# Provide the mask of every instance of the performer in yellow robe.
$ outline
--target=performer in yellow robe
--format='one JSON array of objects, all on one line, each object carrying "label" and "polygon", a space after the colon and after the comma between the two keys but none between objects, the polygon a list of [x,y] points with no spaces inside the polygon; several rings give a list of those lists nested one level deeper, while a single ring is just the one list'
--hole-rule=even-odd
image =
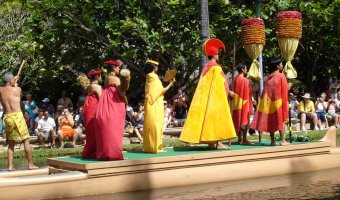
[{"label": "performer in yellow robe", "polygon": [[159,153],[163,151],[162,140],[163,135],[164,113],[163,96],[166,91],[174,84],[175,80],[172,80],[166,88],[164,88],[157,74],[156,73],[158,69],[158,62],[152,60],[148,60],[146,64],[146,77],[145,92],[144,113],[143,136],[143,146],[144,152],[149,153]]},{"label": "performer in yellow robe", "polygon": [[179,140],[190,143],[208,143],[210,148],[224,149],[228,148],[222,144],[221,140],[228,140],[236,137],[236,134],[233,123],[227,98],[229,91],[229,87],[221,67],[217,62],[219,58],[218,54],[220,49],[225,49],[223,43],[219,40],[215,39],[207,40],[204,45],[205,54],[209,57],[209,62],[205,65],[192,101],[184,127]]}]

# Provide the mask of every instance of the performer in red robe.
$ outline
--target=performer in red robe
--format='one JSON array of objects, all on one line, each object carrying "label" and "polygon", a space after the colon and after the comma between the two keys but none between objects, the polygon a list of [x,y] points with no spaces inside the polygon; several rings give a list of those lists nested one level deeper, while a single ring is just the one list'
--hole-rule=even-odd
[{"label": "performer in red robe", "polygon": [[281,145],[287,145],[291,143],[286,142],[284,132],[284,122],[288,120],[288,86],[286,78],[281,72],[283,67],[281,60],[275,60],[270,62],[269,66],[270,74],[267,78],[258,105],[251,128],[263,132],[269,132],[271,139],[271,145],[275,145],[274,132],[279,131],[281,136]]},{"label": "performer in red robe", "polygon": [[95,134],[96,130],[95,123],[95,114],[97,107],[98,102],[102,92],[102,88],[100,85],[101,81],[102,83],[101,75],[102,71],[100,70],[95,71],[94,69],[87,74],[90,78],[90,84],[87,89],[87,96],[84,103],[84,116],[86,135],[86,143],[83,150],[82,158],[87,159],[96,159],[96,141]]},{"label": "performer in red robe", "polygon": [[120,80],[117,76],[119,72],[120,63],[115,61],[106,61],[105,63],[109,74],[105,81],[105,87],[99,100],[95,116],[96,128],[96,156],[97,160],[120,160],[124,159],[122,152],[122,144],[124,129],[126,111],[125,106],[125,92],[121,91],[120,86]]},{"label": "performer in red robe", "polygon": [[249,81],[246,77],[247,71],[247,67],[245,64],[241,63],[237,66],[237,70],[239,74],[234,81],[234,95],[232,107],[232,115],[234,126],[238,136],[238,143],[248,145],[253,143],[247,140],[247,134],[248,126],[250,122],[250,117],[253,113],[252,94],[251,87]]}]

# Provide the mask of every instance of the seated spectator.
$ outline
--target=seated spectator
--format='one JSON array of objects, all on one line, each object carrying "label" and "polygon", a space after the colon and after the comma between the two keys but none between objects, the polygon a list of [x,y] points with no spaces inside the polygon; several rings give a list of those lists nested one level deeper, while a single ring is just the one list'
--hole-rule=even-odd
[{"label": "seated spectator", "polygon": [[74,118],[75,124],[75,129],[77,130],[79,139],[82,141],[84,141],[83,134],[85,134],[84,119],[84,110],[82,106],[78,108],[80,109],[79,110],[77,114],[76,114]]},{"label": "seated spectator", "polygon": [[319,130],[317,126],[317,123],[318,121],[313,102],[310,99],[310,95],[309,93],[305,93],[303,97],[302,95],[303,100],[299,103],[298,110],[298,119],[300,119],[301,132],[302,131],[306,131],[305,122],[306,124],[306,119],[310,119],[313,120],[314,128],[314,130]]},{"label": "seated spectator", "polygon": [[325,124],[325,128],[329,128],[328,126],[328,122],[326,116],[327,102],[325,101],[326,97],[326,94],[322,92],[320,96],[315,103],[316,113],[318,120],[318,125],[320,130],[323,130],[322,122],[323,123]]},{"label": "seated spectator", "polygon": [[135,117],[135,113],[132,106],[131,105],[127,105],[126,112],[126,120],[132,124],[133,124],[137,123],[135,121],[134,115]]},{"label": "seated spectator", "polygon": [[289,102],[291,106],[291,117],[293,118],[297,118],[297,112],[299,103],[296,99],[296,96],[292,93],[290,93],[289,96]]},{"label": "seated spectator", "polygon": [[136,112],[134,117],[136,122],[135,124],[134,131],[139,140],[140,143],[143,143],[143,137],[141,135],[143,132],[144,115],[144,107],[143,102],[139,102],[138,105],[138,112]]},{"label": "seated spectator", "polygon": [[175,127],[179,127],[183,126],[186,118],[188,106],[187,105],[187,96],[183,93],[181,89],[179,89],[178,92],[173,99],[174,99],[174,125]]},{"label": "seated spectator", "polygon": [[28,127],[29,134],[32,135],[34,134],[34,128],[35,130],[34,126],[33,119],[30,117],[29,112],[25,111],[24,117],[26,122],[27,127]]},{"label": "seated spectator", "polygon": [[50,103],[50,99],[48,98],[44,98],[42,102],[45,104],[42,105],[42,109],[45,110],[47,110],[48,111],[50,116],[53,117],[55,112],[54,106]]},{"label": "seated spectator", "polygon": [[340,128],[340,114],[337,114],[336,112],[337,108],[338,110],[339,108],[336,104],[334,99],[330,99],[328,103],[328,115],[334,118],[335,123],[333,124],[337,127],[335,128]]},{"label": "seated spectator", "polygon": [[74,122],[73,117],[69,111],[68,108],[64,108],[63,112],[61,114],[58,118],[59,129],[57,132],[61,144],[61,148],[65,147],[64,146],[64,138],[67,137],[72,138],[72,144],[74,148],[76,141],[76,140],[78,136],[78,131],[75,129],[73,129],[74,125]]},{"label": "seated spectator", "polygon": [[57,105],[60,105],[64,107],[64,108],[73,107],[73,104],[70,98],[66,96],[68,95],[67,94],[65,90],[64,89],[61,93],[61,97],[58,101]]},{"label": "seated spectator", "polygon": [[32,119],[34,119],[36,114],[38,114],[38,108],[35,101],[32,100],[32,96],[31,94],[27,94],[26,99],[27,100],[23,102],[25,107],[25,109],[29,114]]},{"label": "seated spectator", "polygon": [[44,110],[43,109],[39,109],[38,114],[39,115],[35,118],[34,123],[35,121],[34,128],[37,129],[39,120],[43,119],[44,115]]},{"label": "seated spectator", "polygon": [[164,125],[163,129],[167,128],[170,124],[172,119],[171,110],[168,106],[168,105],[167,101],[164,101]]},{"label": "seated spectator", "polygon": [[50,118],[49,113],[48,111],[44,111],[43,114],[43,118],[38,121],[38,125],[35,131],[37,135],[40,142],[40,145],[44,148],[46,147],[45,144],[49,137],[50,136],[52,140],[52,143],[51,148],[55,148],[56,130],[56,126],[55,121],[51,116]]}]

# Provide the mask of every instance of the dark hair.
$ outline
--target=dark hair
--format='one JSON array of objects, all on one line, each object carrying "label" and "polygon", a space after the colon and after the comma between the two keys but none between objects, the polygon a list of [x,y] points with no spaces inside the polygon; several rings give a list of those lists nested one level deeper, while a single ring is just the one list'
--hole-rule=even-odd
[{"label": "dark hair", "polygon": [[213,57],[214,56],[208,56],[208,58],[210,61]]},{"label": "dark hair", "polygon": [[242,71],[246,65],[243,63],[239,63],[236,68],[236,69],[240,74]]},{"label": "dark hair", "polygon": [[100,76],[98,75],[99,74],[90,76],[90,80],[93,81],[98,80],[96,79]]},{"label": "dark hair", "polygon": [[146,62],[145,70],[145,74],[146,74],[150,73],[154,71],[154,64],[148,62],[147,64]]},{"label": "dark hair", "polygon": [[277,70],[277,66],[283,61],[280,59],[269,59],[268,62],[268,67],[269,73],[273,72]]},{"label": "dark hair", "polygon": [[108,74],[109,73],[113,71],[114,66],[113,65],[105,64],[104,63],[104,68],[107,69]]}]

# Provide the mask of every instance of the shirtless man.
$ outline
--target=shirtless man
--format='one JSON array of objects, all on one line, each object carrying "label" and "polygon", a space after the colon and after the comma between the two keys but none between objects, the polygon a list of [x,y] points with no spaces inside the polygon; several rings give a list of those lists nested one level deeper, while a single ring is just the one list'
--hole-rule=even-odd
[{"label": "shirtless man", "polygon": [[28,162],[28,169],[32,170],[37,168],[39,168],[32,163],[32,157],[31,148],[29,142],[29,134],[27,126],[20,107],[21,88],[17,86],[17,80],[20,78],[17,76],[14,77],[11,72],[6,72],[3,79],[6,86],[0,88],[0,101],[3,106],[4,110],[4,116],[5,126],[7,137],[9,141],[8,152],[8,171],[14,171],[13,162],[14,146],[15,148],[16,141],[21,141],[24,143],[24,147],[26,155]]}]

